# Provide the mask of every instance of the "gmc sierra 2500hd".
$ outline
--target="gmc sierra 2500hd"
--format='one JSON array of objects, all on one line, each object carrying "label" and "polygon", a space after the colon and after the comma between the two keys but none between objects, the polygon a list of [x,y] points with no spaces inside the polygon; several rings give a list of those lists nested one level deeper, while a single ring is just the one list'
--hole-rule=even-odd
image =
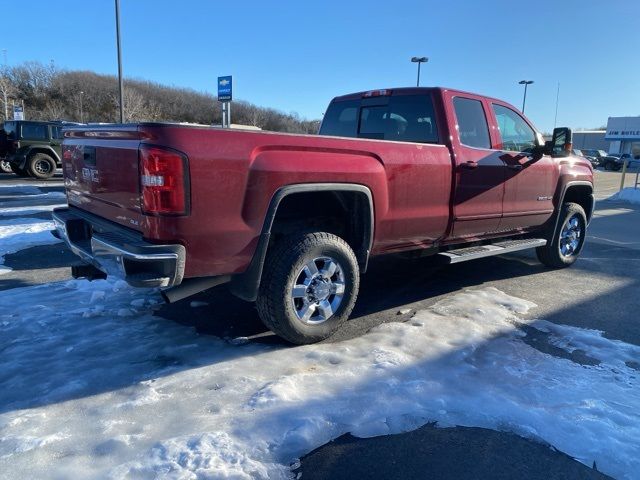
[{"label": "gmc sierra 2500hd", "polygon": [[57,233],[86,264],[72,268],[75,278],[104,278],[106,274],[120,276],[135,287],[162,287],[166,301],[175,301],[225,282],[238,297],[256,302],[261,319],[273,331],[292,343],[312,343],[328,337],[349,317],[357,297],[360,277],[372,255],[419,250],[452,263],[534,247],[541,262],[555,268],[571,265],[580,254],[594,206],[592,166],[585,160],[571,155],[571,130],[559,127],[548,143],[516,108],[500,100],[446,88],[399,88],[356,93],[333,99],[326,112],[318,136],[247,131],[153,123],[76,127],[66,130],[63,145],[63,166],[69,207],[54,210]]}]

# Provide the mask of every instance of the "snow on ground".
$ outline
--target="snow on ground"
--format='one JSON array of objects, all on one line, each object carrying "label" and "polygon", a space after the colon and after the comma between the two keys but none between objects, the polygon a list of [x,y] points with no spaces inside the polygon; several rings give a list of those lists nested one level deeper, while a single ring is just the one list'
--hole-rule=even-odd
[{"label": "snow on ground", "polygon": [[32,246],[50,244],[60,242],[60,240],[52,236],[51,232],[54,228],[53,221],[43,221],[39,219],[29,218],[16,218],[14,219],[0,219],[0,275],[8,273],[11,269],[3,265],[4,261],[4,256]]},{"label": "snow on ground", "polygon": [[637,189],[628,187],[623,189],[610,197],[606,200],[617,201],[622,201],[634,204],[640,204],[640,188]]},{"label": "snow on ground", "polygon": [[[595,460],[600,470],[620,478],[640,478],[640,395],[637,372],[627,364],[640,356],[640,347],[604,338],[599,332],[521,318],[534,305],[490,287],[457,294],[401,323],[383,324],[362,337],[340,343],[288,348],[253,344],[236,345],[153,315],[160,302],[159,292],[134,289],[119,281],[74,281],[0,291],[0,478],[152,478],[287,478],[290,464],[305,453],[346,432],[365,437],[407,431],[436,420],[441,427],[457,425],[484,427],[515,432],[550,444],[590,466]],[[592,367],[544,354],[523,342],[525,324],[550,336],[555,345],[569,352],[579,348],[601,363]]]},{"label": "snow on ground", "polygon": [[[366,436],[400,433],[433,421],[442,427],[465,425],[509,431],[550,444],[590,466],[595,460],[600,470],[619,478],[640,478],[640,429],[639,346],[607,339],[598,332],[522,317],[534,305],[490,287],[456,294],[400,323],[383,324],[362,337],[339,343],[297,347],[271,346],[198,334],[192,328],[152,315],[162,304],[157,290],[132,289],[119,280],[61,282],[0,291],[0,478],[285,478],[291,475],[290,465],[299,457],[345,432]],[[0,255],[57,240],[49,234],[53,224],[32,218],[0,219]],[[531,328],[545,336],[550,344],[569,353],[580,350],[597,365],[583,365],[538,351],[523,340]],[[191,308],[210,308],[202,302],[191,302]]]},{"label": "snow on ground", "polygon": [[12,207],[0,208],[0,216],[29,215],[45,212],[51,212],[53,209],[67,206],[67,203],[57,203],[59,204],[45,205],[24,206]]}]

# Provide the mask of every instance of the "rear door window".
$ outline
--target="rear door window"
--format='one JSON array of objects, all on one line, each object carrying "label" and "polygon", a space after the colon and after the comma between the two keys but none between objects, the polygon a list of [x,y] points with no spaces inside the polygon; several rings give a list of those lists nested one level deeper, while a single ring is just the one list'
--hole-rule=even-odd
[{"label": "rear door window", "polygon": [[457,120],[457,127],[461,144],[472,147],[490,149],[491,145],[487,120],[482,103],[481,101],[469,98],[461,97],[454,97],[453,102]]},{"label": "rear door window", "polygon": [[22,133],[21,138],[28,140],[48,140],[48,125],[44,124],[22,124]]},{"label": "rear door window", "polygon": [[320,131],[321,135],[341,136],[423,143],[438,143],[438,133],[433,104],[430,95],[398,95],[387,97],[377,97],[370,99],[343,101],[333,102],[327,111]]}]

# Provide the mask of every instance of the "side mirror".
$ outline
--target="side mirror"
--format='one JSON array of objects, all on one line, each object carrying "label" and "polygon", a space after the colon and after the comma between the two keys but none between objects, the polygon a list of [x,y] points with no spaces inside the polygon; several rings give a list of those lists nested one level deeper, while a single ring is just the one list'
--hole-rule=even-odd
[{"label": "side mirror", "polygon": [[567,156],[571,155],[572,149],[572,130],[566,127],[558,127],[553,130],[552,140],[545,145],[552,156]]}]

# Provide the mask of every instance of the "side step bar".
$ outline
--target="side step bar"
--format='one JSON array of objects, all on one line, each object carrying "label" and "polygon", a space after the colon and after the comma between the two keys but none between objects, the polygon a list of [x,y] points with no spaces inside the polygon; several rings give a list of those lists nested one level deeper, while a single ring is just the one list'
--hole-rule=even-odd
[{"label": "side step bar", "polygon": [[447,263],[451,264],[486,257],[497,255],[538,247],[545,246],[548,242],[544,239],[520,239],[516,240],[508,240],[486,245],[467,247],[438,253],[437,255]]}]

